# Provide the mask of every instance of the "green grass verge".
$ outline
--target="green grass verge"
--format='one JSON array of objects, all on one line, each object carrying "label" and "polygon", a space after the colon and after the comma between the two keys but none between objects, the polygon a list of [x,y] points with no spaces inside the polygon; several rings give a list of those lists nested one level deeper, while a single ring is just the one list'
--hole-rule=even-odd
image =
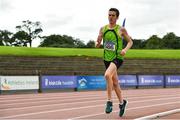
[{"label": "green grass verge", "polygon": [[[0,46],[0,55],[3,56],[34,56],[53,57],[72,56],[83,56],[98,57],[102,57],[103,55],[103,49],[89,49],[71,48],[36,48],[18,47],[8,47]],[[127,53],[125,57],[126,58],[130,58],[151,59],[180,59],[180,50],[144,50],[130,49]]]}]

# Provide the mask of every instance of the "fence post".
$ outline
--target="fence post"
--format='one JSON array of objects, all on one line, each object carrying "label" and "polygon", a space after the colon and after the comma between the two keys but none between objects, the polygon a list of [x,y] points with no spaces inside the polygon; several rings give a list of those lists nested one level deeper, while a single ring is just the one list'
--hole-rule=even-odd
[{"label": "fence post", "polygon": [[136,89],[140,88],[139,87],[138,74],[136,72],[136,80],[137,82]]},{"label": "fence post", "polygon": [[[78,74],[75,72],[73,72],[74,77]],[[74,91],[78,92],[76,91],[78,91],[77,86],[75,89],[74,87]],[[79,82],[77,80],[76,78],[76,82]]]},{"label": "fence post", "polygon": [[166,88],[166,78],[164,73],[163,76],[163,83],[164,81],[163,87]]},{"label": "fence post", "polygon": [[38,93],[42,93],[42,78],[41,80],[42,77],[41,70],[38,70],[39,82],[39,86]]}]

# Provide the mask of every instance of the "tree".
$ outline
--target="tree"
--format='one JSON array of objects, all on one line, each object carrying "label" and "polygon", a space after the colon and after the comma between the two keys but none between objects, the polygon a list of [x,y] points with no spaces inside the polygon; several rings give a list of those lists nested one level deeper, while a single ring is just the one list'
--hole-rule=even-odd
[{"label": "tree", "polygon": [[85,48],[87,46],[83,43],[84,42],[79,39],[75,39],[77,40],[74,40],[74,47],[79,48]]},{"label": "tree", "polygon": [[149,49],[158,49],[162,48],[161,39],[162,38],[160,38],[156,35],[151,36],[149,39],[148,39],[146,44],[145,47]]},{"label": "tree", "polygon": [[138,49],[142,47],[142,44],[143,40],[139,39],[133,39],[133,44],[132,49]]},{"label": "tree", "polygon": [[19,31],[15,33],[12,38],[14,42],[13,41],[12,45],[17,46],[26,46],[27,48],[27,44],[29,41],[30,37],[27,32],[23,31]]},{"label": "tree", "polygon": [[179,37],[178,37],[172,32],[168,33],[161,39],[163,40],[163,44],[164,48],[171,48],[176,49],[180,48],[180,42]]},{"label": "tree", "polygon": [[0,30],[0,45],[3,46],[10,46],[12,42],[13,42],[11,38],[13,34],[14,33],[12,33],[7,30]]},{"label": "tree", "polygon": [[45,36],[43,37],[44,39],[40,44],[39,48],[40,47],[54,47],[69,48],[84,48],[85,46],[85,45],[81,40],[77,39],[73,39],[73,37],[65,35],[61,36],[62,35],[49,35],[51,36]]},{"label": "tree", "polygon": [[91,40],[87,43],[86,47],[89,48],[95,48],[95,41]]},{"label": "tree", "polygon": [[[24,33],[27,33],[26,36],[23,37],[28,38],[27,40],[23,40],[26,41],[27,44],[28,42],[31,48],[32,45],[32,40],[34,40],[36,38],[40,38],[39,34],[43,31],[41,27],[41,23],[39,21],[35,22],[31,22],[30,20],[25,20],[27,21],[22,21],[22,25],[21,25],[15,27],[19,30],[17,31],[24,31]],[[21,39],[20,41],[22,41]]]},{"label": "tree", "polygon": [[40,47],[62,47],[63,48],[68,47],[72,48],[74,46],[74,42],[72,37],[65,35],[64,36],[58,35],[49,35],[51,36],[46,36],[42,37],[45,39],[40,43]]}]

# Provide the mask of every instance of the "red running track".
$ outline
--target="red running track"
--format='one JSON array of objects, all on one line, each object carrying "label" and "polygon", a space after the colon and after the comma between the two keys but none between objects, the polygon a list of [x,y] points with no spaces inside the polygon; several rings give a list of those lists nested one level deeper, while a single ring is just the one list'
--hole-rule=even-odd
[{"label": "red running track", "polygon": [[[128,100],[127,110],[124,116],[121,118],[118,115],[119,110],[118,107],[118,101],[114,93],[113,96],[113,112],[110,114],[105,114],[104,111],[106,100],[106,91],[95,91],[73,92],[47,93],[35,94],[29,94],[7,95],[0,95],[0,120],[7,119],[69,119],[128,119],[134,119],[159,113],[180,108],[180,88],[165,88],[163,89],[137,89],[123,90],[123,94],[124,98]],[[176,113],[168,116],[163,116],[162,119],[170,118],[171,119],[180,119],[180,113]]]}]

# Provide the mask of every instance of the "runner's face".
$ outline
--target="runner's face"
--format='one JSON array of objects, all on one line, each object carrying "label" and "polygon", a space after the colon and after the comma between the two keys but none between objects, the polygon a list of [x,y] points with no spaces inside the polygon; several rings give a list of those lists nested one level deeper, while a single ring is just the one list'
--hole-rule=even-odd
[{"label": "runner's face", "polygon": [[108,19],[110,24],[115,24],[118,18],[116,15],[116,12],[114,11],[109,11],[108,15]]}]

